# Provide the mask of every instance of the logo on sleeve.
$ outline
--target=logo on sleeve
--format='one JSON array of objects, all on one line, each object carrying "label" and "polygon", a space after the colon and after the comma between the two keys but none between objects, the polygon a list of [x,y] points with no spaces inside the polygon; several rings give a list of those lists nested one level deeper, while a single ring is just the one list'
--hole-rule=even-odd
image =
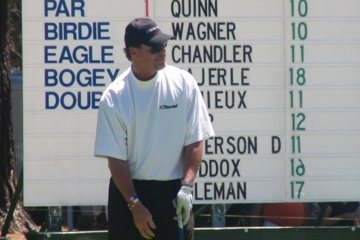
[{"label": "logo on sleeve", "polygon": [[178,104],[174,105],[161,105],[159,108],[163,110],[164,109],[168,109],[177,108],[178,106]]}]

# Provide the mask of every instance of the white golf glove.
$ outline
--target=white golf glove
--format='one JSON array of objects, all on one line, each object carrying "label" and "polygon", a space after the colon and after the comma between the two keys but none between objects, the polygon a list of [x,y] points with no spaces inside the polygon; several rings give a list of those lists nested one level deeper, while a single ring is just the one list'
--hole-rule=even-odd
[{"label": "white golf glove", "polygon": [[177,195],[176,204],[176,213],[177,215],[182,214],[183,225],[186,225],[190,217],[190,212],[192,208],[192,188],[182,186]]}]

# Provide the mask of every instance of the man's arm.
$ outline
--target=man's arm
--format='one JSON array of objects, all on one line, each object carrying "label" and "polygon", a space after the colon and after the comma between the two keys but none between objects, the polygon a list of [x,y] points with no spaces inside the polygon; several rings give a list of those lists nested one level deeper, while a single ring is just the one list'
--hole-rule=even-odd
[{"label": "man's arm", "polygon": [[[108,157],[108,161],[111,174],[114,181],[116,185],[126,200],[127,202],[133,196],[137,195],[134,187],[132,179],[130,170],[127,162],[116,158]],[[156,227],[152,219],[152,215],[142,204],[140,198],[140,203],[136,204],[131,210],[133,215],[134,221],[135,224],[142,236],[147,239],[150,239],[155,236],[149,227],[149,226],[153,229],[157,228]]]},{"label": "man's arm", "polygon": [[202,159],[202,141],[199,141],[188,145],[184,147],[183,158],[183,179],[186,180],[193,182],[195,180],[197,172],[200,167],[200,166]]}]

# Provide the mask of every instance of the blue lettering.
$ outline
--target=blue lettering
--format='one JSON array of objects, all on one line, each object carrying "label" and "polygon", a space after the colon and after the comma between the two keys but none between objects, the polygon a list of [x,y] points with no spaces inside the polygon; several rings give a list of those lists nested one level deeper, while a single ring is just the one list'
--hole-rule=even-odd
[{"label": "blue lettering", "polygon": [[65,23],[60,22],[58,23],[48,22],[44,24],[45,40],[69,40],[67,39],[76,40],[87,40],[91,39],[108,40],[111,38],[105,33],[109,33],[109,28],[106,27],[111,24],[108,22],[95,22],[91,25],[90,23],[84,22],[63,22]]},{"label": "blue lettering", "polygon": [[45,0],[44,8],[45,6],[44,13],[47,18],[49,16],[49,12],[55,11],[55,15],[57,18],[60,14],[64,14],[68,17],[72,17],[76,16],[76,12],[78,11],[80,12],[80,16],[84,17],[85,15],[85,9],[84,11],[85,4],[84,0],[71,0],[71,15],[66,4],[66,0],[58,0],[59,2],[55,0]]},{"label": "blue lettering", "polygon": [[68,38],[68,34],[72,34],[73,36],[72,40],[77,40],[77,32],[76,34],[77,27],[76,23],[69,22],[65,22],[64,25],[64,40],[67,40]]},{"label": "blue lettering", "polygon": [[[84,0],[72,0],[72,16],[75,16],[76,15],[75,12],[77,10],[81,12],[81,16],[84,17],[85,15],[85,9],[84,11],[85,4]],[[80,3],[80,5],[78,6],[75,5],[78,3]]]},{"label": "blue lettering", "polygon": [[58,17],[60,14],[64,13],[68,18],[70,15],[70,14],[67,7],[65,0],[60,0],[59,5],[57,8],[56,15],[54,16]]},{"label": "blue lettering", "polygon": [[[103,28],[103,26],[108,26],[111,24],[108,22],[99,22],[98,25],[98,39],[101,40],[107,40],[111,38],[108,36],[103,36],[102,33],[108,33],[109,31],[109,29],[107,28]],[[96,29],[95,26],[94,29]],[[94,35],[96,35],[95,32]]]},{"label": "blue lettering", "polygon": [[96,24],[94,21],[93,25],[94,33],[93,32],[94,38],[95,40],[97,37],[97,31]]},{"label": "blue lettering", "polygon": [[104,79],[104,76],[103,75],[99,76],[98,77],[97,73],[103,73],[104,71],[104,69],[93,69],[93,84],[94,88],[96,86],[105,86],[105,84],[104,83],[98,84],[97,81],[99,79]]},{"label": "blue lettering", "polygon": [[[56,0],[45,0],[45,5],[44,3],[45,9],[45,16],[48,17],[48,12],[51,11],[55,10],[57,5]],[[49,5],[52,4],[51,6]]]},{"label": "blue lettering", "polygon": [[93,49],[91,45],[89,48],[89,63],[100,63],[100,60],[94,60],[92,56],[93,56]]},{"label": "blue lettering", "polygon": [[[62,70],[59,76],[60,84],[65,87],[69,87],[73,85],[75,82],[75,75],[71,69],[66,69]],[[71,74],[70,75],[70,82],[65,84],[64,79],[67,79],[63,76],[67,73]]]},{"label": "blue lettering", "polygon": [[90,92],[87,92],[87,102],[86,104],[88,105],[84,106],[82,105],[81,102],[81,92],[78,92],[78,106],[80,109],[85,110],[89,108],[90,106]]},{"label": "blue lettering", "polygon": [[116,79],[118,74],[120,70],[121,69],[116,69],[114,74],[112,74],[111,69],[107,69],[107,72],[111,80],[112,83],[115,79]]},{"label": "blue lettering", "polygon": [[55,51],[53,52],[50,50],[57,49],[57,46],[45,46],[44,53],[45,54],[44,59],[45,63],[64,63],[64,62],[81,64],[88,63],[105,63],[109,64],[110,63],[114,63],[114,60],[110,59],[114,55],[111,51],[115,48],[112,46],[100,46],[100,49],[96,50],[100,52],[100,59],[95,59],[95,55],[94,50],[92,45],[88,47],[80,45],[75,47],[71,52],[70,46],[63,46],[58,61],[49,58],[53,56],[57,56],[57,53]]},{"label": "blue lettering", "polygon": [[70,61],[68,62],[73,63],[73,59],[72,59],[70,50],[68,46],[64,46],[60,56],[59,63],[63,63],[65,61]]},{"label": "blue lettering", "polygon": [[[63,31],[58,31],[60,32],[59,35],[59,39],[62,40],[63,38]],[[63,29],[63,23],[59,23],[59,29]]]},{"label": "blue lettering", "polygon": [[55,46],[45,46],[44,53],[45,56],[43,57],[45,57],[44,62],[47,63],[57,63],[56,60],[49,60],[49,57],[52,56],[56,56],[56,53],[50,53],[49,50],[58,48]]},{"label": "blue lettering", "polygon": [[90,92],[80,92],[75,93],[67,91],[63,93],[49,92],[45,92],[45,108],[50,110],[55,109],[61,107],[66,110],[73,110],[77,105],[80,110],[94,109],[98,109],[100,100],[103,93],[98,91]]},{"label": "blue lettering", "polygon": [[[59,103],[59,97],[56,92],[46,92],[45,95],[45,108],[48,109],[53,109],[57,108],[57,107]],[[51,98],[54,100],[52,101],[50,101],[50,97],[52,96],[55,98]]]},{"label": "blue lettering", "polygon": [[56,40],[58,37],[57,29],[57,25],[54,23],[45,23],[45,40]]},{"label": "blue lettering", "polygon": [[[66,92],[62,94],[61,99],[61,105],[64,109],[68,110],[73,109],[76,105],[76,98],[75,94],[74,94],[71,92]],[[71,104],[66,105],[66,101],[65,101],[66,96],[70,96],[70,100],[67,101],[67,102]]]},{"label": "blue lettering", "polygon": [[92,70],[83,68],[76,72],[70,69],[64,69],[58,72],[56,69],[45,69],[44,75],[45,81],[45,87],[53,87],[58,85],[58,84],[64,87],[71,87],[76,83],[82,87],[87,87],[92,86],[97,87],[106,86],[103,80],[110,78],[111,82],[115,80],[119,73],[121,69],[115,69],[112,73],[112,69],[92,69]]},{"label": "blue lettering", "polygon": [[82,53],[81,54],[82,59],[81,60],[77,57],[76,52],[77,54],[78,50],[83,50],[85,52],[87,51],[87,48],[84,46],[80,46],[76,47],[73,51],[74,57],[75,62],[79,64],[86,63],[88,63],[88,57],[86,53]]},{"label": "blue lettering", "polygon": [[[77,81],[79,85],[83,87],[90,86],[92,85],[91,71],[90,71],[87,69],[82,69],[78,72],[77,77]],[[91,76],[86,76],[85,79],[86,80],[88,81],[86,83],[82,83],[81,79],[81,75],[83,72],[88,74],[89,75]]]},{"label": "blue lettering", "polygon": [[[57,71],[54,69],[45,69],[45,86],[47,87],[56,86],[58,82],[57,75]],[[52,80],[51,82],[49,81]]]},{"label": "blue lettering", "polygon": [[[92,34],[92,27],[89,23],[85,22],[81,22],[78,24],[79,32],[79,40],[86,40],[90,39],[90,38]],[[88,31],[87,32],[87,35],[84,34],[84,30]],[[95,38],[93,39],[96,39],[96,36],[94,36]]]},{"label": "blue lettering", "polygon": [[98,102],[100,101],[102,94],[102,92],[92,92],[92,109],[98,109],[99,107],[99,106]]},{"label": "blue lettering", "polygon": [[107,49],[111,49],[111,50],[115,47],[111,46],[102,46],[101,53],[102,58],[101,59],[102,63],[114,63],[114,61],[112,60],[107,60],[105,59],[107,55],[108,56],[113,56],[113,53],[112,52],[108,53],[106,51]]}]

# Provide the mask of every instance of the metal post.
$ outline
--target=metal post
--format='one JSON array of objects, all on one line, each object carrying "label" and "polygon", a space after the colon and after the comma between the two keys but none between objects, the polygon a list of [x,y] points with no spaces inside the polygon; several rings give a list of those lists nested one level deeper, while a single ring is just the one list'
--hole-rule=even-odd
[{"label": "metal post", "polygon": [[225,204],[213,204],[212,207],[212,227],[225,227],[225,213],[226,211]]},{"label": "metal post", "polygon": [[53,207],[48,207],[47,222],[47,226],[48,232],[59,232],[61,231],[62,221],[62,214],[61,207],[59,206],[55,206]]},{"label": "metal post", "polygon": [[73,208],[72,206],[68,206],[67,209],[67,221],[68,231],[73,231]]}]

